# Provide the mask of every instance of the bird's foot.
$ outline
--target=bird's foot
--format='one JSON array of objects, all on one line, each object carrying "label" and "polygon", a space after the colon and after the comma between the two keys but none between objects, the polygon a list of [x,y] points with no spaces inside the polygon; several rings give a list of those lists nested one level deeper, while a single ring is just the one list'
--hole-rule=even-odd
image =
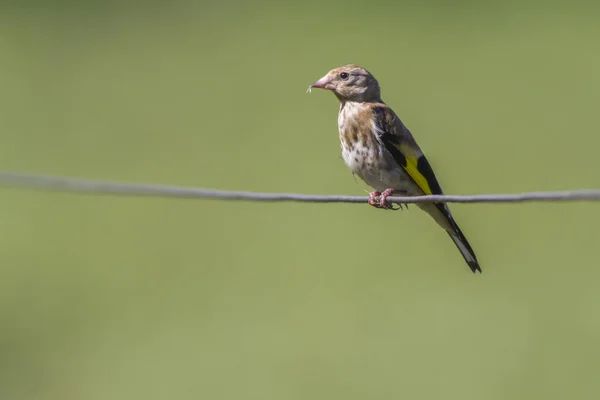
[{"label": "bird's foot", "polygon": [[[393,204],[392,205],[387,203],[387,198],[393,194],[394,193],[393,189],[392,189],[387,188],[384,192],[382,192],[379,198],[379,206],[384,209],[394,209]],[[400,208],[401,210],[401,205]]]},{"label": "bird's foot", "polygon": [[381,193],[377,191],[372,191],[374,192],[369,193],[368,204],[374,207],[379,208],[379,203],[377,198],[381,195]]},{"label": "bird's foot", "polygon": [[394,193],[394,189],[387,189],[383,192],[376,191],[369,193],[368,204],[376,208],[379,208],[391,210],[401,210],[403,205],[397,204],[397,207],[394,207],[394,204],[388,204],[386,199]]}]

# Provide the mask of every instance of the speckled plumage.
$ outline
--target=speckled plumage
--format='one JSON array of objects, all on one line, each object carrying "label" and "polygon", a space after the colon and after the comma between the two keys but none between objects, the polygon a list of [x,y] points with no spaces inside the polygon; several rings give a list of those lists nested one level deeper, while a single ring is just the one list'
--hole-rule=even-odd
[{"label": "speckled plumage", "polygon": [[[385,200],[392,192],[401,195],[443,194],[441,188],[430,165],[410,132],[393,110],[381,100],[379,82],[368,71],[358,65],[347,65],[332,70],[310,86],[333,91],[340,102],[338,118],[338,126],[342,157],[350,170],[377,191],[371,194],[370,204],[380,207],[387,208]],[[431,215],[438,224],[448,232],[473,272],[481,270],[475,254],[464,235],[453,218],[447,205],[442,203],[418,203],[419,207]],[[378,195],[379,203],[373,201]]]},{"label": "speckled plumage", "polygon": [[385,148],[374,131],[371,105],[380,103],[371,103],[367,104],[351,102],[341,102],[338,120],[338,126],[342,157],[349,169],[371,187],[378,191],[382,191],[393,187],[396,191],[412,195],[421,194],[418,188]]}]

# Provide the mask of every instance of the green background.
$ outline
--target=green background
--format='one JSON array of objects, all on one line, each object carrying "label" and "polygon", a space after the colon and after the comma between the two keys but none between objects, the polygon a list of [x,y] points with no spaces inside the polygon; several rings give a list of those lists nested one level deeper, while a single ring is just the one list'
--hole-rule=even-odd
[{"label": "green background", "polygon": [[[594,398],[600,395],[600,273],[598,258],[598,203],[452,205],[454,214],[478,254],[484,274],[472,275],[454,245],[430,217],[416,208],[394,213],[351,204],[274,204],[75,195],[3,189],[0,193],[0,399],[541,399]],[[337,102],[333,95],[321,91],[305,94],[307,86],[333,68],[350,62],[365,66],[381,81],[384,100],[393,107],[416,136],[448,194],[502,193],[600,187],[598,121],[600,98],[600,7],[591,3],[438,1],[220,2],[3,2],[0,11],[0,169],[56,175],[249,191],[363,195],[368,188],[353,178],[340,159],[336,125]]]}]

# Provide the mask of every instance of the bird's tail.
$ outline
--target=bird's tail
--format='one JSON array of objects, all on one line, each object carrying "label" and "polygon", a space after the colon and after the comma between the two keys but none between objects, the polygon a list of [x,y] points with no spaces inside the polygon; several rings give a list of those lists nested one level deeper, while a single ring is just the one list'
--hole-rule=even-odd
[{"label": "bird's tail", "polygon": [[449,235],[454,242],[472,271],[474,273],[478,271],[481,273],[482,272],[478,262],[475,254],[472,248],[464,235],[454,220],[455,231],[452,233],[448,232]]},{"label": "bird's tail", "polygon": [[435,219],[437,223],[445,229],[461,253],[466,262],[474,274],[476,271],[482,272],[475,254],[468,241],[456,222],[453,218],[447,205],[440,203],[433,204],[423,204],[419,206],[427,212]]}]

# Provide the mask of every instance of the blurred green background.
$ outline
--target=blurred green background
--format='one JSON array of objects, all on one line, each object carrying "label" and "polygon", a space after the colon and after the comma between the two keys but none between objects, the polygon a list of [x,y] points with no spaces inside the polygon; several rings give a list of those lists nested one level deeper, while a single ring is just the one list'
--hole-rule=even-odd
[{"label": "blurred green background", "polygon": [[[478,255],[484,274],[473,276],[449,238],[422,211],[384,212],[364,205],[264,204],[75,195],[2,189],[0,197],[0,399],[539,399],[594,398],[600,394],[600,275],[598,251],[598,203],[452,205],[454,213]],[[368,188],[350,175],[339,156],[336,98],[320,90],[306,96],[306,87],[334,67],[351,62],[365,66],[381,81],[384,100],[396,110],[417,137],[448,194],[494,193],[600,187],[597,115],[600,102],[600,6],[591,2],[367,2],[187,1],[135,3],[115,0],[100,2],[3,2],[0,11],[0,169],[57,175],[238,190],[363,195]]]}]

